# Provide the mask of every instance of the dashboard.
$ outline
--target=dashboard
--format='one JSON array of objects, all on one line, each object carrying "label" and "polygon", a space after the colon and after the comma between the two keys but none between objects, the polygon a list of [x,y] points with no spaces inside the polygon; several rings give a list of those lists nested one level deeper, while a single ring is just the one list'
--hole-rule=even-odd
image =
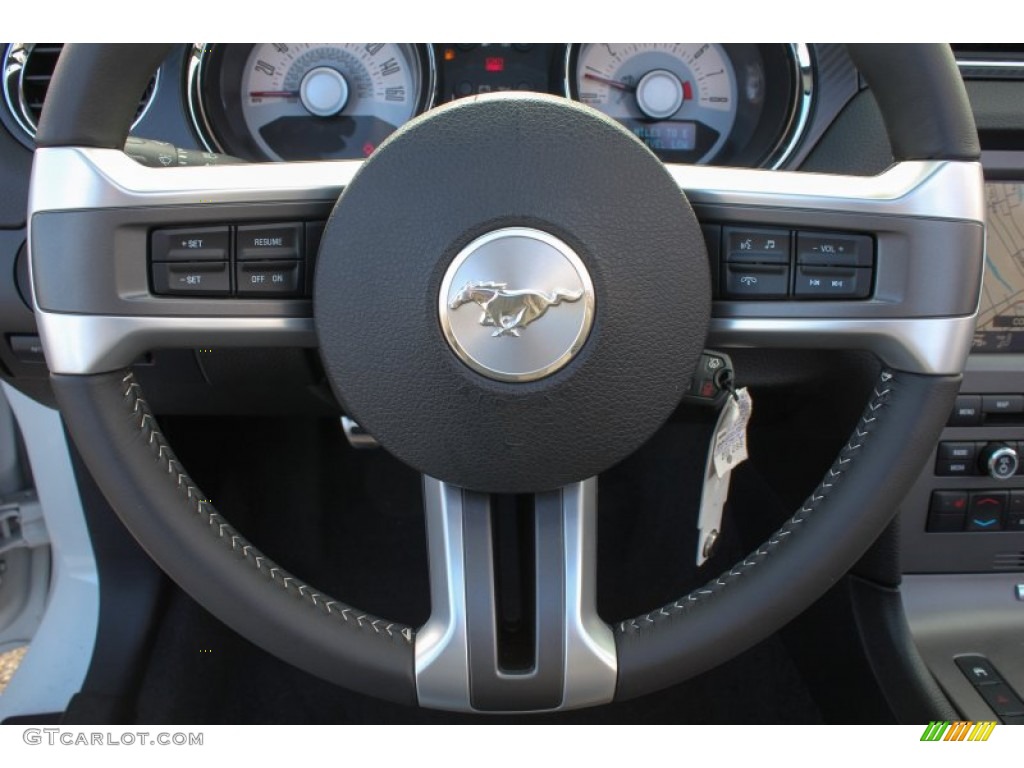
[{"label": "dashboard", "polygon": [[[322,43],[212,44],[181,45],[163,62],[140,99],[133,135],[167,142],[186,151],[261,162],[367,158],[398,129],[437,105],[498,91],[528,91],[581,101],[622,125],[665,162],[757,168],[871,174],[883,169],[891,158],[871,96],[840,46],[812,44],[669,43],[665,44]],[[961,62],[988,154],[999,152],[999,170],[989,174],[986,268],[977,329],[961,399],[928,464],[904,503],[902,542],[904,567],[923,605],[934,593],[928,575],[962,573],[1019,581],[1024,569],[1024,478],[1017,466],[1005,477],[994,477],[988,462],[994,451],[1004,447],[1024,455],[1024,180],[1024,115],[1014,112],[1010,76],[977,57]],[[59,45],[16,43],[6,45],[0,139],[5,159],[5,190],[0,197],[0,267],[16,277],[0,290],[0,311],[5,323],[0,363],[4,376],[45,401],[47,374],[28,303],[24,218],[29,156]],[[265,391],[247,396],[245,383],[274,367],[283,392],[273,408],[328,411],[307,361],[282,357],[219,363],[192,350],[161,351],[140,361],[140,377],[151,376],[147,388],[167,412],[264,408]],[[986,718],[952,665],[952,655],[971,650],[997,655],[985,646],[950,650],[948,638],[937,639],[926,657],[948,690],[955,690],[969,717]],[[993,521],[970,514],[972,505],[988,497],[1001,503]],[[1005,676],[1022,690],[1024,671],[996,657]],[[307,231],[322,216],[301,214]],[[911,605],[910,613],[926,624],[929,615]],[[178,156],[167,153],[156,161],[171,166]],[[792,229],[793,247],[806,234]],[[940,506],[960,499],[964,508]],[[754,232],[772,224],[757,220]]]}]

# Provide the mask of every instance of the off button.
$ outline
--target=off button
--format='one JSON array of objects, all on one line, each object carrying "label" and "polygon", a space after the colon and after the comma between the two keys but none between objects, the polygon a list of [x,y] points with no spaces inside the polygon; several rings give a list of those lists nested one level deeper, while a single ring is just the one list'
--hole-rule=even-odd
[{"label": "off button", "polygon": [[302,262],[293,260],[279,261],[241,262],[236,265],[236,279],[237,293],[241,296],[285,296],[298,295],[301,291],[302,283]]}]

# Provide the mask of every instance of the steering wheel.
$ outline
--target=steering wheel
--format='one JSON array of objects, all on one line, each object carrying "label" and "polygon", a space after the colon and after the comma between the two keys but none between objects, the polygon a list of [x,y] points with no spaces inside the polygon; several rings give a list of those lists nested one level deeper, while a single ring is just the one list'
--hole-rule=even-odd
[{"label": "steering wheel", "polygon": [[[31,268],[37,317],[55,392],[72,438],[123,523],[171,578],[226,624],[275,655],[343,687],[403,703],[462,711],[545,711],[594,705],[666,688],[729,659],[787,623],[845,573],[889,522],[949,414],[971,342],[982,271],[983,203],[979,147],[966,95],[948,46],[854,46],[848,49],[881,106],[896,163],[873,178],[664,165],[624,129],[583,105],[548,96],[520,94],[463,100],[415,118],[363,162],[278,163],[153,169],[137,164],[122,152],[137,100],[167,47],[68,45],[60,58],[39,131],[30,196]],[[146,349],[215,346],[318,347],[338,402],[391,452],[423,474],[432,614],[416,629],[366,613],[308,584],[261,553],[209,501],[170,447],[128,366]],[[768,541],[706,585],[646,615],[609,626],[595,609],[596,477],[644,443],[677,406],[706,343],[714,347],[869,349],[882,361],[882,372],[852,436],[812,494]],[[155,296],[148,281],[147,248],[153,230],[328,218],[313,281],[315,300]],[[706,222],[867,234],[874,246],[873,295],[863,301],[728,301],[711,308],[708,260],[697,217]],[[535,647],[527,670],[507,670],[499,659],[490,507],[493,493],[534,494]]]}]

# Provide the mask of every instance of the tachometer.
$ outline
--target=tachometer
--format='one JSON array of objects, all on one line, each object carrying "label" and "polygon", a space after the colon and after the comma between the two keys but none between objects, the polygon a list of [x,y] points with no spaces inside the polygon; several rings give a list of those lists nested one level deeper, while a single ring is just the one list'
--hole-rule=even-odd
[{"label": "tachometer", "polygon": [[665,160],[676,162],[706,162],[715,157],[726,143],[736,121],[738,105],[737,75],[729,55],[721,44],[709,43],[611,44],[583,44],[570,52],[567,82],[570,95],[618,120]]},{"label": "tachometer", "polygon": [[295,160],[361,158],[370,155],[379,143],[410,118],[430,105],[433,97],[432,55],[428,47],[389,43],[276,43],[247,46],[217,46],[196,56],[192,104],[200,111],[200,125],[218,149],[250,159]]}]

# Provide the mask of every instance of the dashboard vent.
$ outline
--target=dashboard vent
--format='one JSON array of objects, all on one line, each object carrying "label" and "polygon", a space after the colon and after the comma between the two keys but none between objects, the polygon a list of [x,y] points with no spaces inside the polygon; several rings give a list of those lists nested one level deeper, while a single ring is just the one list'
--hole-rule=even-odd
[{"label": "dashboard vent", "polygon": [[1024,571],[1024,551],[1019,552],[1010,552],[998,553],[994,555],[992,565],[993,570],[998,571]]},{"label": "dashboard vent", "polygon": [[[10,114],[29,139],[34,138],[49,87],[63,44],[57,43],[12,43],[7,48],[5,59],[3,87],[5,102]],[[158,76],[157,72],[149,82],[140,100],[133,124],[137,124],[151,103],[157,88]]]},{"label": "dashboard vent", "polygon": [[962,75],[966,79],[1011,80],[1024,80],[1024,44],[964,43],[952,43],[952,48]]}]

